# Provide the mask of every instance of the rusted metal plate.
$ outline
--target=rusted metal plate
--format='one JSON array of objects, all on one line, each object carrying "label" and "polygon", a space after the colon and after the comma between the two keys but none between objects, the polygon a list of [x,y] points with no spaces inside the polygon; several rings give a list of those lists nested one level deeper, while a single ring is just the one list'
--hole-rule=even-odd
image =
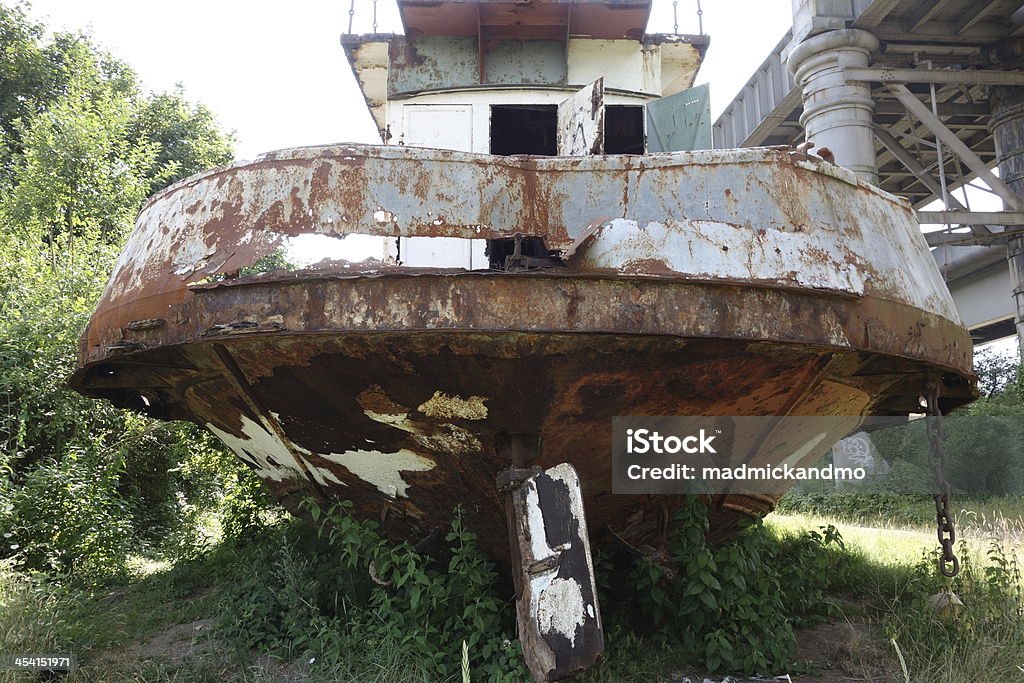
[{"label": "rusted metal plate", "polygon": [[392,96],[399,93],[420,92],[426,90],[459,87],[479,83],[480,62],[476,38],[436,36],[426,36],[402,40],[398,39],[390,41],[389,61],[387,65],[388,95]]},{"label": "rusted metal plate", "polygon": [[563,40],[535,40],[531,41],[509,40],[493,40],[484,55],[484,74],[483,83],[517,85],[558,85],[566,83],[567,77],[566,47]]},{"label": "rusted metal plate", "polygon": [[[110,344],[133,319],[166,318],[174,328],[173,310],[191,298],[188,285],[225,278],[288,246],[291,239],[305,235],[342,236],[350,234],[477,239],[508,237],[525,231],[543,238],[550,249],[568,250],[574,241],[598,225],[601,231],[576,248],[569,270],[623,277],[745,284],[893,301],[959,325],[954,305],[906,203],[857,181],[849,172],[829,164],[790,158],[788,151],[765,149],[692,152],[643,157],[509,158],[403,147],[342,146],[283,151],[259,160],[192,177],[154,196],[145,206],[83,340],[82,362],[99,360],[106,354],[100,341]],[[337,265],[333,272],[346,275],[361,270]],[[960,354],[969,353],[966,332]]]},{"label": "rusted metal plate", "polygon": [[582,89],[559,104],[557,116],[557,147],[559,156],[579,156],[604,154],[605,117],[604,94],[604,81],[603,76]]},{"label": "rusted metal plate", "polygon": [[517,564],[513,568],[516,585],[518,633],[528,668],[536,681],[556,681],[592,666],[604,651],[604,640],[582,493],[578,476],[571,465],[564,463],[514,483],[509,490],[508,524]]},{"label": "rusted metal plate", "polygon": [[[361,323],[366,308],[351,307],[352,329],[345,332],[302,332],[232,333],[130,354],[91,367],[77,378],[79,389],[142,410],[141,394],[162,417],[194,420],[217,434],[283,498],[301,489],[323,497],[352,499],[357,514],[373,520],[389,509],[385,531],[395,539],[418,537],[449,518],[455,504],[460,502],[483,547],[497,559],[507,558],[508,542],[493,475],[510,464],[496,452],[500,434],[539,434],[543,445],[537,464],[543,468],[569,461],[583,479],[588,518],[600,544],[602,530],[609,527],[635,545],[650,544],[658,528],[655,516],[666,506],[673,510],[682,500],[611,495],[611,418],[617,415],[834,414],[845,428],[851,415],[871,414],[884,401],[901,400],[903,409],[913,409],[927,365],[901,360],[902,376],[876,375],[868,354],[806,344],[642,334],[662,312],[647,309],[640,298],[629,307],[611,297],[591,298],[584,289],[575,304],[581,327],[571,332],[453,329],[424,318],[417,329],[387,329],[384,320],[412,301],[411,290],[396,289],[394,301]],[[712,533],[727,533],[745,511],[764,514],[773,500],[731,496],[720,501],[712,522]],[[587,333],[599,324],[606,308],[634,317],[634,333]],[[303,296],[349,309],[350,303],[329,288],[306,290]],[[779,316],[796,318],[795,333],[816,328],[813,320],[792,307]],[[247,286],[208,289],[203,295],[244,294]],[[284,309],[298,301],[298,286],[276,303]],[[316,326],[315,308],[298,312]],[[191,316],[209,316],[211,308],[192,309]],[[255,310],[271,299],[249,298]],[[824,444],[806,457],[813,459],[831,444]]]}]

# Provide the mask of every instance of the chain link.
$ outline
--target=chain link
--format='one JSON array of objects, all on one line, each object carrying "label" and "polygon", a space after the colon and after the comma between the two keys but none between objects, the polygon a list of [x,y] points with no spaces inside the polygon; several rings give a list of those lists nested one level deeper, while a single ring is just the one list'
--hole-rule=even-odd
[{"label": "chain link", "polygon": [[926,428],[930,445],[929,460],[933,481],[933,493],[936,507],[937,535],[942,552],[937,564],[942,575],[951,578],[959,573],[960,563],[953,549],[956,539],[953,518],[949,510],[950,487],[945,477],[946,458],[944,448],[944,427],[938,402],[939,392],[939,382],[931,379],[925,387]]},{"label": "chain link", "polygon": [[700,35],[704,35],[702,20],[703,12],[701,5],[700,0],[697,0],[697,13],[699,33]]},{"label": "chain link", "polygon": [[674,28],[674,34],[678,35],[679,31],[678,16],[678,0],[673,0],[673,6]]},{"label": "chain link", "polygon": [[355,0],[351,0],[349,12],[348,34],[351,34],[353,29],[353,23],[355,12]]},{"label": "chain link", "polygon": [[373,16],[372,25],[373,33],[376,34],[377,32],[377,0],[373,0]]}]

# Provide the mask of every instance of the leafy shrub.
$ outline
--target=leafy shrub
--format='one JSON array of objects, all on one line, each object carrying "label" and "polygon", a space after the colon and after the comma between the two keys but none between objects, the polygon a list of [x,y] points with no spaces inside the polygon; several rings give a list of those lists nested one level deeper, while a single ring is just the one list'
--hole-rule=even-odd
[{"label": "leafy shrub", "polygon": [[307,503],[310,515],[318,525],[315,534],[297,523],[265,532],[276,536],[271,550],[246,578],[238,582],[224,600],[219,625],[222,634],[244,658],[252,649],[290,659],[298,657],[312,661],[314,670],[335,679],[363,662],[375,662],[380,651],[405,653],[411,668],[433,681],[460,674],[463,640],[467,645],[471,672],[483,680],[522,680],[527,676],[514,634],[514,612],[499,594],[496,571],[477,546],[475,536],[463,527],[461,514],[457,509],[445,539],[447,560],[424,557],[407,544],[393,546],[379,535],[376,523],[356,521],[350,514],[351,502],[345,501],[325,511],[314,503]]},{"label": "leafy shrub", "polygon": [[123,576],[126,555],[131,548],[131,529],[124,502],[116,491],[120,463],[110,461],[101,452],[70,449],[61,460],[48,459],[28,472],[20,486],[12,490],[6,506],[0,513],[0,526],[7,556],[12,557],[23,568],[51,570],[74,575],[79,578],[90,579],[106,576]]},{"label": "leafy shrub", "polygon": [[[791,662],[795,644],[793,626],[808,623],[827,612],[829,606],[822,596],[838,564],[828,549],[842,547],[842,541],[834,526],[779,545],[769,538],[759,521],[738,535],[718,545],[710,545],[706,539],[708,529],[707,506],[695,495],[674,516],[668,540],[667,563],[641,558],[627,572],[626,586],[635,587],[640,619],[656,626],[653,638],[680,650],[685,661],[698,662],[711,671],[738,671],[747,674],[768,673],[785,669]],[[633,601],[609,593],[608,587],[624,585],[605,576],[600,580],[602,606],[607,622],[635,618],[626,611]],[[613,565],[605,559],[600,564],[603,574]]]}]

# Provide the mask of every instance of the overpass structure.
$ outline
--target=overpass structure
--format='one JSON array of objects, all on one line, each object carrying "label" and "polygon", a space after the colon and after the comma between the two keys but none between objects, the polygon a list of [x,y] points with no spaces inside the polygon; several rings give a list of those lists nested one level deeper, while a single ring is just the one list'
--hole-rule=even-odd
[{"label": "overpass structure", "polygon": [[[978,344],[1018,333],[1024,339],[1024,174],[1024,18],[1024,2],[1014,0],[793,0],[793,25],[726,108],[712,128],[715,148],[797,144],[807,139],[830,150],[836,162],[890,192],[908,198],[922,222],[943,225],[926,235],[961,315]],[[973,211],[963,186],[986,184],[1002,201],[1003,211]],[[926,211],[937,199],[944,210]]]}]

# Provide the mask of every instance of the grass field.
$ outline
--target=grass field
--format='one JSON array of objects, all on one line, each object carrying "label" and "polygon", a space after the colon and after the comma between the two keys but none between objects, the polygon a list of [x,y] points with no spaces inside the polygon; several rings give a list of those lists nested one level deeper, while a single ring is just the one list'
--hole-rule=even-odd
[{"label": "grass field", "polygon": [[[833,608],[829,620],[798,633],[797,657],[790,672],[794,680],[835,682],[845,680],[978,682],[1024,680],[1024,620],[1022,616],[1020,562],[1024,554],[1024,527],[1021,500],[960,503],[958,547],[966,568],[953,587],[966,605],[954,614],[939,616],[927,600],[944,589],[929,560],[936,542],[924,507],[919,521],[884,527],[860,516],[852,521],[814,515],[771,515],[766,528],[780,540],[833,524],[842,536],[846,549],[837,549],[837,577],[827,596]],[[81,664],[67,681],[241,681],[316,680],[324,677],[301,656],[301,647],[290,657],[273,657],[254,651],[239,653],[221,637],[224,593],[257,561],[261,547],[237,548],[222,544],[193,559],[171,565],[139,558],[137,578],[127,585],[83,589],[44,583],[0,566],[0,653],[75,653]],[[679,680],[682,674],[699,674],[668,647],[656,646],[633,633],[609,633],[607,657],[584,681]],[[382,642],[338,676],[347,680],[430,681],[394,644]],[[28,677],[0,671],[0,680],[32,680]]]}]

